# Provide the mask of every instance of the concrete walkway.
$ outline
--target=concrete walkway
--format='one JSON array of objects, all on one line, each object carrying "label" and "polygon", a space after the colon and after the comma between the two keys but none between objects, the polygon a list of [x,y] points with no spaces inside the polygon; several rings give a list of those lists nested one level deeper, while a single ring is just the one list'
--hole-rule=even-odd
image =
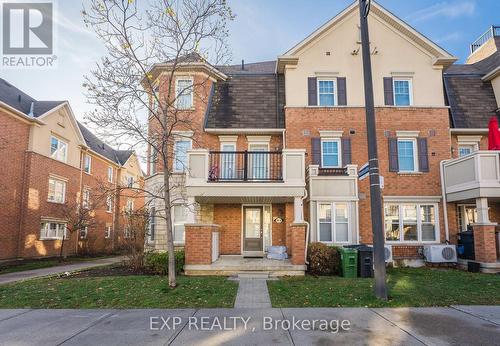
[{"label": "concrete walkway", "polygon": [[[327,345],[331,344],[372,345],[500,345],[500,306],[457,306],[448,308],[406,308],[388,309],[352,308],[260,309],[190,309],[168,310],[153,309],[109,310],[0,310],[0,345],[194,345],[198,344],[209,345]],[[327,326],[317,321],[327,321]]]},{"label": "concrete walkway", "polygon": [[247,279],[239,279],[239,285],[234,307],[237,308],[271,308],[271,304],[270,297],[268,292],[267,283],[266,279],[260,279],[251,278]]},{"label": "concrete walkway", "polygon": [[0,275],[0,285],[3,284],[35,278],[39,277],[50,276],[62,273],[82,270],[94,267],[98,267],[103,266],[114,264],[123,261],[124,257],[120,256],[121,257],[114,257],[88,261],[65,265],[18,272],[9,273]]}]

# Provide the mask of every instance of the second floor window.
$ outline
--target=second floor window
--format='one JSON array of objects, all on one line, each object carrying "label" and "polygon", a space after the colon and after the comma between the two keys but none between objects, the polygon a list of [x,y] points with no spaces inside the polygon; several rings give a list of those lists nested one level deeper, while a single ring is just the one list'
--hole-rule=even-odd
[{"label": "second floor window", "polygon": [[108,169],[108,182],[112,183],[113,181],[113,176],[114,172],[113,167],[109,166]]},{"label": "second floor window", "polygon": [[132,213],[134,209],[134,201],[132,199],[128,199],[127,201],[126,208],[126,212],[128,213]]},{"label": "second floor window", "polygon": [[321,145],[321,158],[322,162],[321,166],[325,168],[332,168],[341,166],[340,157],[340,140],[336,139],[322,140]]},{"label": "second floor window", "polygon": [[51,139],[51,145],[50,152],[51,158],[64,162],[68,161],[67,160],[67,143],[56,137],[52,136]]},{"label": "second floor window", "polygon": [[193,107],[193,79],[176,79],[176,107],[179,109],[189,109]]},{"label": "second floor window", "polygon": [[394,106],[410,106],[412,103],[412,85],[411,80],[407,79],[393,79],[394,99]]},{"label": "second floor window", "polygon": [[89,208],[90,204],[90,190],[86,189],[83,191],[82,202],[83,208]]},{"label": "second floor window", "polygon": [[134,182],[135,184],[134,177],[132,176],[128,176],[127,179],[127,186],[130,188],[134,187]]},{"label": "second floor window", "polygon": [[181,172],[185,171],[188,167],[188,158],[187,151],[191,149],[191,140],[187,139],[180,139],[175,142],[174,149],[174,172]]},{"label": "second floor window", "polygon": [[334,80],[318,80],[318,105],[321,106],[334,106],[336,105],[335,82]]},{"label": "second floor window", "polygon": [[85,173],[90,174],[91,172],[91,157],[89,155],[85,155],[84,158],[84,169]]},{"label": "second floor window", "polygon": [[49,178],[49,182],[48,201],[50,202],[59,203],[63,203],[65,202],[65,198],[66,182],[53,178]]},{"label": "second floor window", "polygon": [[150,148],[149,168],[149,175],[152,175],[156,173],[156,166],[158,159],[158,151],[152,145]]},{"label": "second floor window", "polygon": [[108,211],[110,214],[113,210],[113,200],[112,196],[108,196],[106,200],[107,213]]},{"label": "second floor window", "polygon": [[398,155],[399,169],[400,172],[414,172],[418,171],[418,165],[416,149],[416,139],[398,139],[397,147],[398,151]]}]

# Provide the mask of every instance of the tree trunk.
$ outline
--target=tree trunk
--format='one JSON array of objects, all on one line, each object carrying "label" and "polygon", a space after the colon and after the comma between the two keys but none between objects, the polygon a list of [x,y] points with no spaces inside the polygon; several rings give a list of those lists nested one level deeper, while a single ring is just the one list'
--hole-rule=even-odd
[{"label": "tree trunk", "polygon": [[170,174],[168,170],[167,164],[164,164],[163,170],[164,182],[164,198],[165,210],[166,230],[167,240],[168,262],[168,277],[169,287],[173,288],[176,287],[176,269],[174,247],[173,231],[172,226],[172,221],[170,203],[170,187],[169,182]]},{"label": "tree trunk", "polygon": [[62,262],[63,260],[63,253],[65,238],[63,235],[63,239],[61,241],[61,245],[59,258],[59,262]]}]

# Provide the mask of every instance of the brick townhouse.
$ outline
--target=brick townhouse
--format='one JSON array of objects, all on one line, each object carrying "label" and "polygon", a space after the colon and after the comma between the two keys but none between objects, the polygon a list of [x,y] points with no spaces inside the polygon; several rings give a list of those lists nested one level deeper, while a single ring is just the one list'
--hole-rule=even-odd
[{"label": "brick townhouse", "polygon": [[[190,129],[179,127],[173,144],[173,224],[175,243],[186,247],[186,274],[230,274],[243,270],[263,270],[275,275],[303,274],[305,267],[305,250],[307,242],[322,242],[336,246],[372,242],[368,179],[359,178],[359,170],[367,163],[366,132],[358,5],[354,3],[274,61],[230,66],[211,66],[195,53],[185,57],[174,75],[178,109],[190,117]],[[477,69],[476,81],[497,86],[485,65],[487,57],[463,67],[452,65],[457,59],[375,2],[369,16],[380,171],[383,178],[384,228],[386,243],[391,246],[394,260],[410,265],[423,265],[421,250],[423,245],[457,241],[461,204],[477,203],[484,218],[473,224],[478,230],[477,255],[480,262],[497,262],[491,253],[495,243],[492,221],[498,221],[498,179],[485,196],[482,186],[477,187],[476,195],[466,193],[452,197],[441,185],[459,179],[445,171],[461,149],[465,153],[460,130],[475,137],[474,129],[484,136],[488,117],[495,112],[487,104],[488,114],[464,114],[450,88],[443,89],[443,75],[447,86],[455,76],[443,72]],[[152,248],[163,251],[166,247],[164,219],[153,213],[154,235],[147,241]],[[158,95],[165,95],[170,63],[154,65],[151,71]],[[161,186],[161,172],[154,151],[150,156],[146,188]],[[253,258],[264,256],[269,246],[286,246],[289,259],[285,261],[269,261]],[[494,159],[485,164],[493,164],[498,175],[498,152],[490,152]],[[160,200],[146,200],[154,209],[162,210]],[[488,190],[495,181],[489,170],[486,175]],[[153,123],[149,123],[152,134],[159,128]],[[480,151],[466,158],[487,154]]]},{"label": "brick townhouse", "polygon": [[[115,150],[100,140],[75,119],[69,103],[64,101],[38,101],[23,92],[4,80],[0,78],[0,156],[4,163],[0,177],[0,193],[2,200],[7,202],[0,210],[0,260],[6,259],[48,257],[59,255],[64,233],[67,239],[64,244],[66,254],[101,253],[116,250],[123,239],[126,224],[123,211],[128,207],[142,208],[145,198],[131,190],[122,188],[143,183],[143,176],[136,154],[132,151]],[[67,233],[68,209],[80,206],[92,210],[93,218],[89,227],[78,232]]]}]

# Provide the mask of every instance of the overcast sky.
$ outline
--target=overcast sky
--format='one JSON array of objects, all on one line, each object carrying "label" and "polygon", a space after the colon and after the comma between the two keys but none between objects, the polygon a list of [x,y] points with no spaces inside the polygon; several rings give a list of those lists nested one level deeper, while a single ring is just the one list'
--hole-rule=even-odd
[{"label": "overcast sky", "polygon": [[[237,17],[230,25],[233,61],[238,64],[243,58],[247,62],[251,62],[275,59],[350,4],[351,0],[227,0]],[[84,27],[81,15],[82,2],[75,0],[55,0],[57,12],[58,68],[51,70],[0,70],[1,76],[38,100],[69,100],[77,118],[82,119],[85,112],[91,108],[86,103],[81,87],[84,75],[88,74],[93,65],[104,52],[101,45],[92,32]],[[435,42],[463,61],[469,53],[469,44],[494,24],[500,25],[500,0],[378,0],[379,3]]]}]

